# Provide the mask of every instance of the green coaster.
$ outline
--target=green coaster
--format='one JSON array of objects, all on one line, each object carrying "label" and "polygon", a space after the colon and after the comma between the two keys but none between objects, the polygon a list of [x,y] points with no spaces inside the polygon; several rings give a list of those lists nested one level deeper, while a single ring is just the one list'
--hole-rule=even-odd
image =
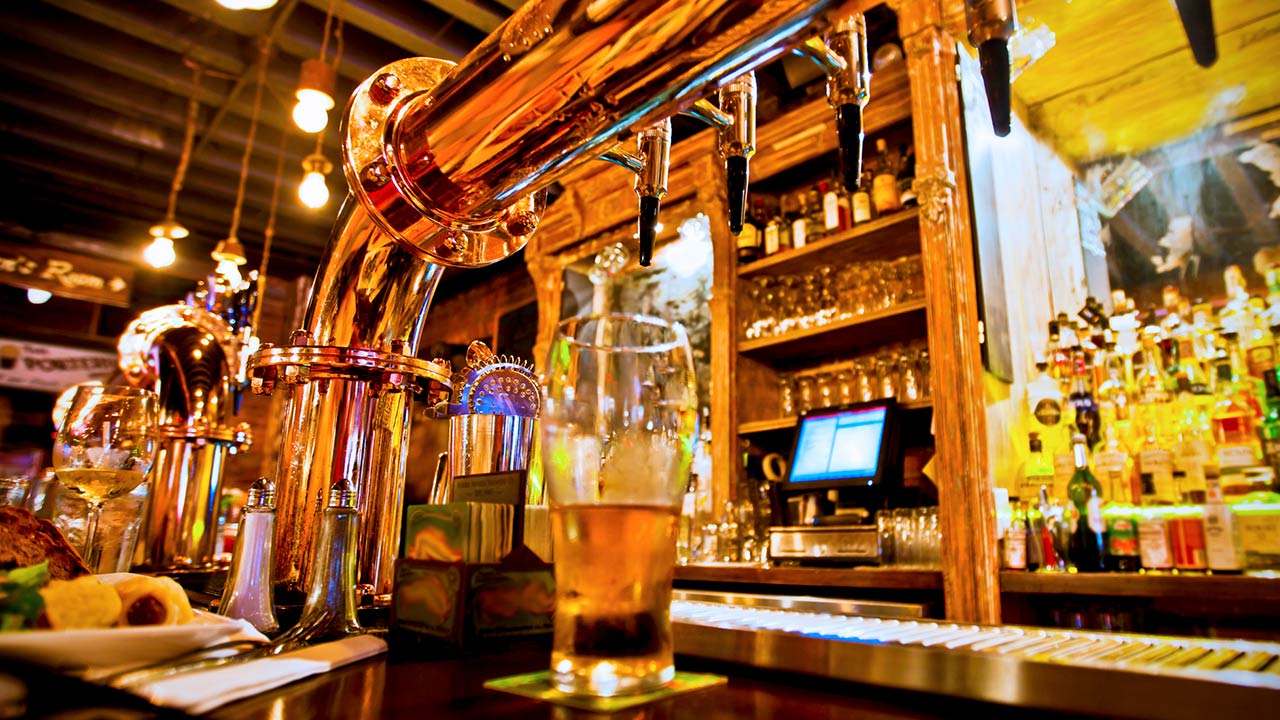
[{"label": "green coaster", "polygon": [[664,688],[648,693],[601,698],[573,696],[554,689],[549,682],[550,670],[528,673],[490,680],[484,683],[485,688],[509,693],[579,709],[598,712],[610,712],[633,707],[669,697],[727,683],[727,677],[712,674],[677,671],[673,680]]}]

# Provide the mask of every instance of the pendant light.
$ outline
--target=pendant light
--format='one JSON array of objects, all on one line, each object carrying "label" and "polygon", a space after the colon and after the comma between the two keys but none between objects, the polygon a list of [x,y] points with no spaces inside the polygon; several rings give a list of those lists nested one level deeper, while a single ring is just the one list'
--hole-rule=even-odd
[{"label": "pendant light", "polygon": [[261,107],[269,45],[264,41],[260,48],[257,64],[255,93],[248,132],[242,157],[238,189],[228,236],[219,242],[211,255],[218,263],[216,272],[225,279],[232,288],[240,288],[243,284],[243,279],[238,268],[247,262],[244,248],[237,236],[240,222],[247,180]]},{"label": "pendant light", "polygon": [[295,94],[297,101],[292,113],[295,124],[303,131],[309,133],[318,133],[324,130],[328,122],[328,113],[335,105],[333,94],[336,75],[337,59],[330,65],[326,58],[331,30],[333,26],[335,0],[330,0],[326,16],[324,32],[319,57],[306,60],[302,63],[299,81]]},{"label": "pendant light", "polygon": [[176,203],[183,184],[190,161],[199,106],[198,95],[203,69],[199,64],[191,63],[193,75],[185,123],[184,140],[178,166],[171,184],[166,215],[163,220],[150,228],[151,243],[143,250],[143,259],[151,266],[158,269],[172,265],[176,259],[175,240],[180,240],[189,236],[189,231],[175,220]]},{"label": "pendant light", "polygon": [[330,194],[325,178],[333,169],[333,165],[321,152],[322,135],[317,138],[316,150],[304,159],[302,164],[305,174],[298,191],[300,201],[308,208],[317,209],[322,207],[327,203]]},{"label": "pendant light", "polygon": [[218,0],[218,4],[225,8],[233,10],[261,10],[268,9],[276,5],[277,0]]}]

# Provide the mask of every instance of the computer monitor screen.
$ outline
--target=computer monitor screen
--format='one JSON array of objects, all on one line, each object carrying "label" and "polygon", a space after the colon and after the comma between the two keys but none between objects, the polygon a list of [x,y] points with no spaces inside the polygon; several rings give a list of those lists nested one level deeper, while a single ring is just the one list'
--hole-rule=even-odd
[{"label": "computer monitor screen", "polygon": [[822,486],[876,485],[882,475],[891,432],[892,400],[852,406],[815,411],[805,415],[800,421],[791,460],[788,481],[791,489]]}]

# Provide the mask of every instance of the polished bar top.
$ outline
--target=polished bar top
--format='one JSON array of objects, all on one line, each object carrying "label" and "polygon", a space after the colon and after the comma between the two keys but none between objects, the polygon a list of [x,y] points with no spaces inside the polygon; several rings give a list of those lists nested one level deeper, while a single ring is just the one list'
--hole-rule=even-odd
[{"label": "polished bar top", "polygon": [[547,651],[520,651],[461,659],[432,660],[376,658],[218,709],[210,717],[231,720],[274,720],[298,717],[378,718],[382,717],[463,718],[646,719],[785,718],[789,720],[830,718],[911,719],[954,717],[1012,717],[1016,710],[795,676],[773,678],[749,669],[704,664],[680,658],[677,665],[690,670],[718,672],[729,676],[729,684],[678,696],[604,716],[483,689],[486,680],[547,667]]}]

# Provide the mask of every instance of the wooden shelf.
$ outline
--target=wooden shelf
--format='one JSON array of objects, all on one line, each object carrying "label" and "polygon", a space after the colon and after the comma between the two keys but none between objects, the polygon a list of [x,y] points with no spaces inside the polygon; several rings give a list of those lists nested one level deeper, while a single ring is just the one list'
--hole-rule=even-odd
[{"label": "wooden shelf", "polygon": [[[781,418],[740,423],[738,427],[738,435],[744,435],[766,433],[795,428],[799,419],[795,417]],[[898,407],[905,410],[915,410],[932,408],[932,399],[919,400],[899,403]]]},{"label": "wooden shelf", "polygon": [[675,567],[675,580],[689,582],[856,588],[926,590],[941,590],[941,571],[870,567],[838,568],[755,567],[748,566],[687,565]]},{"label": "wooden shelf", "polygon": [[918,300],[898,305],[883,311],[854,317],[813,328],[771,337],[742,341],[738,345],[739,353],[760,361],[784,364],[788,362],[811,362],[816,358],[853,355],[859,350],[922,338],[926,333],[926,301]]},{"label": "wooden shelf", "polygon": [[911,208],[855,227],[849,230],[812,242],[797,250],[787,250],[739,267],[737,271],[740,277],[746,278],[766,273],[777,275],[809,272],[822,265],[842,267],[851,263],[876,259],[888,259],[919,253],[919,208]]},{"label": "wooden shelf", "polygon": [[1001,592],[1007,594],[1025,594],[1080,595],[1231,600],[1245,600],[1267,603],[1280,602],[1280,574],[1272,573],[1265,575],[1223,575],[1155,573],[1050,573],[1005,571],[1000,574]]}]

